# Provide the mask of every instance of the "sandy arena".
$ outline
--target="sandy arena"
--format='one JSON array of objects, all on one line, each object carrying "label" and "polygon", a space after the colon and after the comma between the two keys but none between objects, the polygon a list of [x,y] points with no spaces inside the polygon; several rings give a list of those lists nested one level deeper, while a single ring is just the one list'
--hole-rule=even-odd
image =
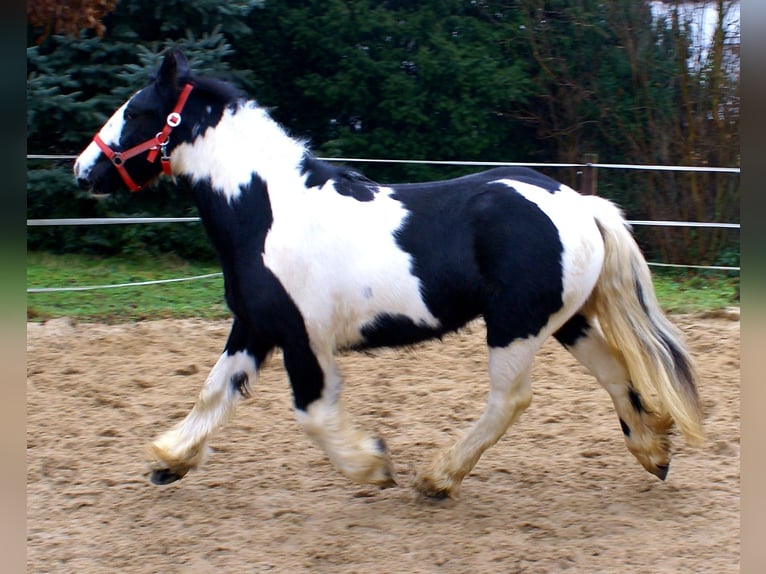
[{"label": "sandy arena", "polygon": [[118,325],[76,324],[66,319],[28,325],[27,355],[27,571],[37,573],[205,573],[209,572],[418,573],[694,572],[739,572],[740,476],[739,314],[734,312],[713,317],[673,316],[691,346],[700,373],[707,442],[702,449],[687,448],[677,436],[668,480],[664,483],[643,470],[626,448],[609,396],[576,361],[551,338],[538,355],[533,370],[533,404],[497,445],[487,451],[463,484],[459,500],[433,501],[420,498],[411,487],[414,472],[480,414],[488,391],[483,326],[476,322],[460,333],[416,348],[341,355],[347,405],[357,422],[385,437],[397,470],[399,487],[383,490],[353,484],[335,471],[294,421],[289,387],[278,352],[263,370],[250,399],[241,404],[233,421],[214,438],[208,465],[167,487],[152,486],[142,459],[143,445],[188,413],[228,334],[228,322],[150,321]]}]

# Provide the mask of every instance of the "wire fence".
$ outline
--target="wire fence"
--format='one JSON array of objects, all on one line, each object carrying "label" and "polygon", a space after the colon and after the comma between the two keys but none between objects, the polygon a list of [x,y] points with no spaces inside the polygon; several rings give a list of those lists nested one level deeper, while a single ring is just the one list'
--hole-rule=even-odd
[{"label": "wire fence", "polygon": [[[486,167],[530,167],[573,168],[705,172],[731,173],[740,174],[740,168],[736,167],[680,166],[589,163],[494,162],[482,161],[454,161],[365,158],[320,158],[321,161],[351,163],[397,163]],[[46,226],[68,226],[171,223],[200,223],[200,217],[144,217],[116,218],[79,218],[33,219],[27,220],[27,226],[33,227]],[[144,286],[221,277],[222,272],[188,277],[115,284],[63,287],[34,287],[26,289],[28,293],[83,291]],[[634,226],[655,226],[740,229],[740,223],[629,220],[628,223]],[[726,266],[679,264],[649,262],[649,266],[667,268],[683,268],[732,272],[740,272],[740,266]],[[73,160],[78,156],[63,155],[28,154],[26,159],[39,160]]]},{"label": "wire fence", "polygon": [[[33,219],[27,220],[27,226],[67,226],[100,225],[130,224],[200,222],[200,217],[150,217],[118,218],[74,218],[52,219]],[[632,225],[655,226],[680,227],[721,228],[739,229],[741,224],[731,223],[697,222],[634,220],[626,221]]]},{"label": "wire fence", "polygon": [[[378,158],[339,158],[317,157],[319,161],[353,163],[376,163],[438,165],[487,167],[540,167],[563,168],[589,167],[604,169],[639,170],[670,171],[709,172],[730,173],[740,174],[740,167],[690,166],[618,164],[598,163],[585,162],[581,163],[514,162],[475,161],[441,160],[386,159]],[[72,160],[78,157],[74,155],[62,155],[28,154],[26,159],[45,160]]]}]

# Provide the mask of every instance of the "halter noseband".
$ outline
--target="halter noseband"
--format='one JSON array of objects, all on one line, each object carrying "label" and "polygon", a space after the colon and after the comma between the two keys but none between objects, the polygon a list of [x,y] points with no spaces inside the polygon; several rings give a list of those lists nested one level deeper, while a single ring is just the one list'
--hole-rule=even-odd
[{"label": "halter noseband", "polygon": [[149,150],[146,160],[150,163],[155,163],[158,152],[163,152],[160,157],[163,173],[171,176],[170,158],[166,151],[170,134],[174,128],[180,125],[182,118],[181,113],[193,88],[192,84],[187,83],[183,89],[172,112],[168,114],[164,128],[152,138],[124,151],[116,151],[106,144],[98,134],[94,136],[93,140],[115,167],[130,191],[139,191],[146,183],[139,185],[135,183],[128,173],[124,166],[125,161]]}]

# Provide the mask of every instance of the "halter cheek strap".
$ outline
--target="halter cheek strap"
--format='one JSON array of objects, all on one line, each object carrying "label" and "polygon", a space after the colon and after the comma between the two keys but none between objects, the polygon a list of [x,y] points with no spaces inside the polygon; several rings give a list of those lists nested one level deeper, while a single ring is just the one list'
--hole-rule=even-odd
[{"label": "halter cheek strap", "polygon": [[186,84],[183,89],[172,111],[167,117],[163,129],[152,138],[124,151],[115,151],[96,134],[93,140],[115,167],[128,188],[132,191],[139,191],[145,184],[137,185],[123,165],[127,160],[148,151],[146,159],[149,163],[155,163],[158,152],[162,153],[160,158],[163,172],[167,175],[171,175],[170,157],[167,152],[167,147],[171,131],[180,124],[182,120],[181,113],[193,88],[192,84]]}]

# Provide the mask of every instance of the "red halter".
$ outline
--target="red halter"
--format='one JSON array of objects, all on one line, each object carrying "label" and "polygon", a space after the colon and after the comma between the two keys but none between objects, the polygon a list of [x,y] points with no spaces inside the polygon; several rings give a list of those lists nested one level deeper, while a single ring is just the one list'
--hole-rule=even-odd
[{"label": "red halter", "polygon": [[104,142],[98,134],[94,136],[93,140],[117,169],[128,188],[132,191],[139,191],[145,184],[140,185],[136,184],[127,172],[124,166],[124,162],[133,157],[143,153],[149,150],[146,160],[151,163],[155,163],[158,152],[162,151],[161,160],[163,173],[171,176],[170,159],[167,153],[167,146],[170,134],[174,128],[181,124],[181,113],[193,88],[192,84],[186,84],[181,93],[173,110],[167,117],[165,127],[153,137],[127,150],[119,152],[115,151]]}]

